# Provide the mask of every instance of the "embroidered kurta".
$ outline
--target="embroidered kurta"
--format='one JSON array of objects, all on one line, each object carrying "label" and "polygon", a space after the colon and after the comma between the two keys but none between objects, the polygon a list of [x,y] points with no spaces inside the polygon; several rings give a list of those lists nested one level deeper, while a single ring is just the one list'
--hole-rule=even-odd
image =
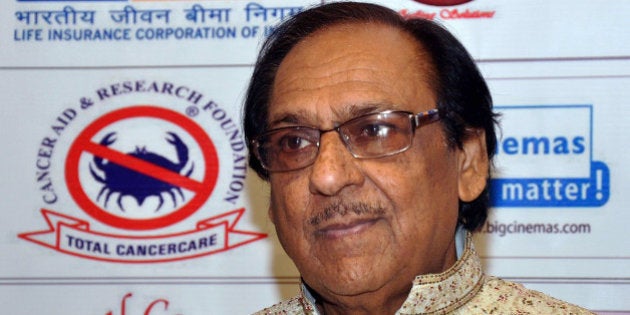
[{"label": "embroidered kurta", "polygon": [[[443,273],[417,276],[414,280],[412,288],[406,300],[396,314],[536,314],[595,314],[584,309],[548,296],[540,292],[527,289],[519,284],[509,282],[498,278],[485,275],[482,270],[480,260],[472,245],[471,236],[468,234],[463,254],[453,266]],[[320,314],[310,296],[302,285],[302,290],[297,296],[256,313],[257,315],[268,314]]]}]

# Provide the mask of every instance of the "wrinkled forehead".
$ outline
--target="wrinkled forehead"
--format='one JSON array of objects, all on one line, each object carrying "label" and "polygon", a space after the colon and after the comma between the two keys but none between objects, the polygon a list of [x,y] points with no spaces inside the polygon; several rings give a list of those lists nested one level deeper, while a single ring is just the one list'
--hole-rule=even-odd
[{"label": "wrinkled forehead", "polygon": [[409,34],[391,26],[380,24],[352,23],[332,26],[318,31],[307,37],[294,46],[281,63],[276,74],[270,99],[268,121],[272,125],[286,116],[315,117],[331,120],[342,121],[352,118],[351,116],[375,110],[392,110],[422,111],[420,107],[415,108],[413,103],[426,104],[427,109],[434,104],[434,93],[429,87],[433,66],[419,43]]}]

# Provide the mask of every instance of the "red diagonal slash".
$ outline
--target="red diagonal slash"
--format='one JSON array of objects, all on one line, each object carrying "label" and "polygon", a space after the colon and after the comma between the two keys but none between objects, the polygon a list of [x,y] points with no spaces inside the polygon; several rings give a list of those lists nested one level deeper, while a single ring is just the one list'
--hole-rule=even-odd
[{"label": "red diagonal slash", "polygon": [[190,190],[197,193],[202,187],[202,183],[193,179],[189,178],[171,170],[164,168],[130,155],[128,155],[112,149],[106,146],[91,142],[84,143],[84,150],[109,161],[132,170],[154,178],[172,185]]}]

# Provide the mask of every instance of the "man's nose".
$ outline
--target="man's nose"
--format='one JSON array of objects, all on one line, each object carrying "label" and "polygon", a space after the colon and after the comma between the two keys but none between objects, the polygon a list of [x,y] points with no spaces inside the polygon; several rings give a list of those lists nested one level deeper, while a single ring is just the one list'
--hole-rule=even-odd
[{"label": "man's nose", "polygon": [[351,154],[341,140],[339,134],[334,132],[322,134],[320,141],[319,153],[311,169],[309,181],[309,188],[311,193],[332,196],[337,194],[346,187],[354,185],[358,185],[362,184],[364,180],[364,176],[356,160]]}]

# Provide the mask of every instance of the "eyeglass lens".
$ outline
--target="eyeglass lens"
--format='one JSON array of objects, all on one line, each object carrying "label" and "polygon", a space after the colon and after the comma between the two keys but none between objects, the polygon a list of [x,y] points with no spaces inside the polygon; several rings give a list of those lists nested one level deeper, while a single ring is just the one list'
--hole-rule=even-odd
[{"label": "eyeglass lens", "polygon": [[269,132],[263,135],[256,140],[257,149],[256,154],[265,168],[271,171],[285,171],[294,170],[311,165],[317,157],[319,149],[319,143],[322,133],[335,130],[339,133],[342,140],[352,155],[356,158],[376,158],[395,154],[404,151],[410,146],[413,133],[410,114],[406,112],[384,112],[358,117],[350,120],[331,130],[321,130],[304,126],[280,128]]}]

